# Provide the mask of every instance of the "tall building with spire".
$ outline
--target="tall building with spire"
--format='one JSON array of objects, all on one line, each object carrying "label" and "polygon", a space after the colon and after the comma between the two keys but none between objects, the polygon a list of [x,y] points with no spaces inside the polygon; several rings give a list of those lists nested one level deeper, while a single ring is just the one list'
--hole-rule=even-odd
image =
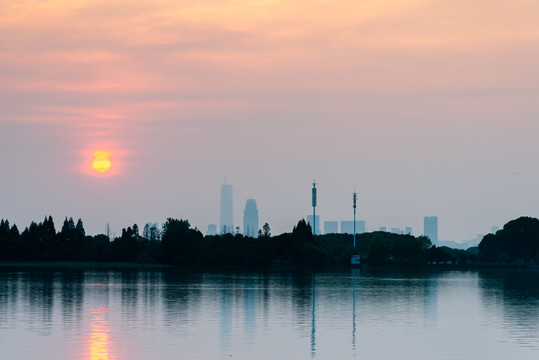
[{"label": "tall building with spire", "polygon": [[243,223],[243,232],[244,236],[257,237],[259,228],[259,219],[256,201],[255,199],[247,199],[245,208],[244,212]]},{"label": "tall building with spire", "polygon": [[225,177],[225,182],[221,188],[220,211],[220,231],[222,234],[234,232],[233,211],[233,194],[232,185],[227,183],[226,179]]}]

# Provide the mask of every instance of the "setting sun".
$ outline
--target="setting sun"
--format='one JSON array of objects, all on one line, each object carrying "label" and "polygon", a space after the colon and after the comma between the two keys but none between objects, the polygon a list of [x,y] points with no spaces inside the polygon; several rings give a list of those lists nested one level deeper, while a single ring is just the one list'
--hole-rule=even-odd
[{"label": "setting sun", "polygon": [[106,172],[110,169],[111,165],[111,163],[109,159],[110,153],[104,151],[100,151],[95,153],[94,154],[95,157],[92,164],[93,169],[97,172],[102,173]]}]

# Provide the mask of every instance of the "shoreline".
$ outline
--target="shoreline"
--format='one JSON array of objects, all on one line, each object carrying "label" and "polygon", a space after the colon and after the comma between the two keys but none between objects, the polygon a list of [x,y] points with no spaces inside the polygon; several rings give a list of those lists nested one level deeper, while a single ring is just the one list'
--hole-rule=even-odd
[{"label": "shoreline", "polygon": [[409,269],[437,271],[441,270],[448,271],[460,271],[490,269],[510,270],[514,269],[525,270],[538,270],[539,266],[529,266],[510,264],[494,264],[484,263],[460,266],[458,265],[440,265],[406,266],[394,264],[392,265],[374,265],[370,266],[366,264],[360,266],[340,267],[317,267],[275,266],[263,267],[255,266],[210,266],[206,267],[194,266],[177,266],[162,264],[139,263],[123,262],[103,262],[81,261],[0,261],[0,269],[12,268],[45,269],[51,269],[55,268],[64,269],[105,269],[118,270],[125,269],[148,270],[167,270],[174,269],[204,271],[254,270],[257,271],[299,271],[304,270],[325,271],[355,269]]},{"label": "shoreline", "polygon": [[131,263],[115,262],[67,261],[7,261],[5,262],[0,262],[0,268],[60,268],[69,269],[67,268],[76,269],[150,269],[168,269],[173,268],[171,265],[160,264]]}]

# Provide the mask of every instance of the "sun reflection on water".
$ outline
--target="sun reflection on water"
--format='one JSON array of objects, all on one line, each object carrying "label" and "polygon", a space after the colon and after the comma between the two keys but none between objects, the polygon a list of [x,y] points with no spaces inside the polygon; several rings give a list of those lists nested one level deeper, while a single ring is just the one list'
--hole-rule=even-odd
[{"label": "sun reflection on water", "polygon": [[90,353],[89,360],[111,360],[109,352],[110,348],[109,331],[110,333],[109,322],[107,319],[108,310],[107,306],[101,306],[96,308],[91,308],[92,319],[90,325],[90,331],[89,347]]}]

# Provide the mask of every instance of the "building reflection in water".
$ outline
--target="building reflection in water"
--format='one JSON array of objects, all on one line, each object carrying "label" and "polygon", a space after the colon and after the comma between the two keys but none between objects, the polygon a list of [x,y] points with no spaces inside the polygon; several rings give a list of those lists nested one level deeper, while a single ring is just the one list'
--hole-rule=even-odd
[{"label": "building reflection in water", "polygon": [[108,306],[98,306],[100,307],[90,309],[92,316],[90,326],[90,338],[89,340],[90,360],[107,360],[111,359],[110,354],[110,344],[109,333],[110,331],[108,317]]},{"label": "building reflection in water", "polygon": [[259,289],[258,277],[252,276],[245,279],[243,284],[244,288],[243,295],[243,306],[244,328],[245,336],[248,343],[253,344],[255,343],[255,338],[257,327],[258,294]]},{"label": "building reflection in water", "polygon": [[437,323],[438,292],[438,276],[433,276],[424,280],[423,291],[423,317],[425,325],[431,327],[435,327]]},{"label": "building reflection in water", "polygon": [[221,285],[220,294],[220,308],[219,313],[220,317],[219,321],[220,329],[219,333],[220,335],[221,350],[227,354],[230,350],[231,346],[232,330],[232,321],[233,311],[232,307],[233,299],[233,294],[232,289],[229,288],[227,284],[223,281]]}]

